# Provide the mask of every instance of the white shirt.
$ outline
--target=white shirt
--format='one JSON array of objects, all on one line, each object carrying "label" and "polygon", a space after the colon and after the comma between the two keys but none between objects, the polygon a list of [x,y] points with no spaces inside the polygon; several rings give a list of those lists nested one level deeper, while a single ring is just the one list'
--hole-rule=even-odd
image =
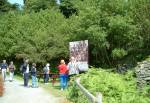
[{"label": "white shirt", "polygon": [[77,62],[70,62],[68,63],[69,75],[75,74],[79,74],[79,71]]},{"label": "white shirt", "polygon": [[29,73],[29,63],[27,66],[26,73]]}]

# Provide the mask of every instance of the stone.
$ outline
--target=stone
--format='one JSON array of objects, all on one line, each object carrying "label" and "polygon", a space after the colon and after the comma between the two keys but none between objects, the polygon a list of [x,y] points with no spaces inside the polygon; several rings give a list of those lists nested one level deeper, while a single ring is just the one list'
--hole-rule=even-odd
[{"label": "stone", "polygon": [[143,88],[150,80],[150,62],[148,61],[144,61],[142,62],[138,62],[138,64],[136,68],[135,67],[135,72],[137,79],[137,84],[138,88]]}]

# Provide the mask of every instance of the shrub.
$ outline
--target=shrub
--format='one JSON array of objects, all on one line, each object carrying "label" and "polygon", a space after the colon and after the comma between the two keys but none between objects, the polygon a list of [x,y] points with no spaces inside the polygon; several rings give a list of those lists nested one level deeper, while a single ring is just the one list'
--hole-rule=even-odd
[{"label": "shrub", "polygon": [[[93,94],[96,95],[96,92],[101,92],[103,95],[103,102],[106,103],[149,103],[150,101],[150,99],[143,94],[139,94],[137,90],[136,89],[136,82],[132,75],[134,74],[132,72],[128,72],[126,75],[122,75],[115,73],[110,72],[105,70],[99,69],[91,69],[85,74],[80,75],[81,80],[81,84]],[[75,85],[73,81],[71,85],[69,88],[68,94],[68,98],[72,101],[76,103],[86,103],[88,102],[87,98],[83,95]]]}]

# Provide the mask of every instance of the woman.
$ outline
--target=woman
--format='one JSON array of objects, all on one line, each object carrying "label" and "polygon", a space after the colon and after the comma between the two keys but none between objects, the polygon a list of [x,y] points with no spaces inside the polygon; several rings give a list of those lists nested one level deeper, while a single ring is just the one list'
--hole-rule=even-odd
[{"label": "woman", "polygon": [[38,82],[36,76],[36,64],[34,63],[33,62],[31,70],[32,82],[32,87],[34,88],[38,87]]},{"label": "woman", "polygon": [[62,92],[67,86],[67,84],[68,72],[67,65],[66,65],[64,60],[61,60],[60,63],[60,65],[58,66],[60,78],[60,84]]},{"label": "woman", "polygon": [[10,82],[14,81],[13,80],[15,67],[13,63],[13,61],[11,61],[9,67],[8,66],[9,70],[10,78]]}]

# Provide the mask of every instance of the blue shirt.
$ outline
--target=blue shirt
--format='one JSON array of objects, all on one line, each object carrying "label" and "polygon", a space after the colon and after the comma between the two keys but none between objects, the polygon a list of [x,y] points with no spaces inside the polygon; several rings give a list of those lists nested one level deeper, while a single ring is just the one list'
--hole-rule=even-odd
[{"label": "blue shirt", "polygon": [[1,65],[1,69],[7,69],[8,65],[6,63],[2,63]]}]

